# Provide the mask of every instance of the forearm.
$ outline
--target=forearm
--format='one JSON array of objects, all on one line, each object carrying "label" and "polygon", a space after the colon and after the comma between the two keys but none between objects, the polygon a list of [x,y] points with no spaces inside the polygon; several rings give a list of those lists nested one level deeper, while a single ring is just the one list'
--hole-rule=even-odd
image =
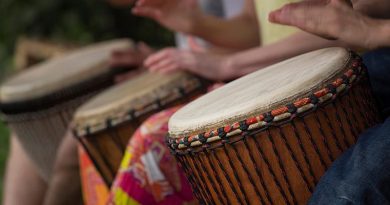
[{"label": "forearm", "polygon": [[379,25],[376,31],[370,32],[372,40],[373,39],[375,39],[374,48],[381,47],[390,47],[390,20],[378,20]]},{"label": "forearm", "polygon": [[305,32],[301,32],[278,42],[265,46],[252,49],[245,52],[241,52],[233,55],[228,59],[228,64],[233,67],[234,73],[237,77],[245,75],[254,71],[279,62],[298,55],[311,51],[322,48],[335,46],[342,45],[337,41],[330,41],[313,35]]},{"label": "forearm", "polygon": [[257,21],[255,18],[249,16],[241,15],[228,20],[208,15],[200,17],[194,25],[191,34],[200,37],[213,44],[217,46],[230,48],[237,49],[244,49],[251,48],[260,44],[259,36],[259,29]]}]

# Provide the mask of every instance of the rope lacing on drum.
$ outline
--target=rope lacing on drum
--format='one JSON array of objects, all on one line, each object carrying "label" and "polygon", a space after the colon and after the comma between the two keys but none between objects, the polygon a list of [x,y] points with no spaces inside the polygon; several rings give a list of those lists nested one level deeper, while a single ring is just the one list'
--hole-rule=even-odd
[{"label": "rope lacing on drum", "polygon": [[193,147],[209,145],[211,142],[222,141],[222,144],[227,143],[235,143],[228,139],[232,137],[247,131],[262,129],[270,126],[276,123],[282,123],[285,121],[290,121],[298,115],[302,115],[306,114],[310,111],[317,109],[318,105],[323,104],[334,98],[340,93],[349,89],[351,83],[355,82],[356,78],[363,75],[364,66],[362,66],[361,58],[353,54],[354,59],[350,65],[350,68],[341,76],[321,89],[308,95],[308,97],[297,100],[293,103],[291,103],[266,113],[256,116],[248,118],[239,122],[234,123],[230,125],[226,125],[210,131],[195,135],[188,136],[184,136],[174,139],[168,137],[168,144],[175,153],[182,153],[186,149]]}]

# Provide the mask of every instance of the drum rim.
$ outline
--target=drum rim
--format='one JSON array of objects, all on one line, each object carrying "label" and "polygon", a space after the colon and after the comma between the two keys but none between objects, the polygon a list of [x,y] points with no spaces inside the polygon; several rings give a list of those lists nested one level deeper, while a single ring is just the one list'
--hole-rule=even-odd
[{"label": "drum rim", "polygon": [[115,69],[108,69],[108,71],[85,81],[69,86],[58,91],[54,93],[47,94],[39,98],[16,102],[2,103],[0,101],[0,111],[4,116],[10,115],[14,115],[26,113],[37,112],[50,109],[58,105],[76,98],[86,95],[95,91],[103,89],[110,86],[114,84],[114,77],[116,73],[113,70]]},{"label": "drum rim", "polygon": [[[150,101],[149,103],[139,107],[136,109],[131,108],[125,111],[125,109],[121,114],[117,114],[113,116],[107,116],[107,118],[98,120],[93,124],[86,122],[81,123],[74,118],[72,130],[74,135],[78,138],[87,137],[101,132],[105,130],[117,127],[146,115],[168,107],[175,103],[177,101],[186,97],[192,97],[199,93],[206,92],[206,88],[209,83],[208,81],[197,76],[185,74],[185,79],[187,80],[179,79],[170,84],[176,84],[183,81],[190,81],[176,88],[168,95],[157,98],[153,101]],[[148,98],[150,96],[143,96],[144,98]]]},{"label": "drum rim", "polygon": [[319,89],[306,95],[291,103],[288,103],[275,109],[252,116],[242,120],[213,129],[209,129],[205,132],[186,135],[174,135],[168,132],[166,137],[167,143],[173,153],[184,154],[191,152],[193,147],[209,146],[208,144],[223,140],[240,134],[244,132],[265,129],[274,123],[278,123],[291,120],[301,115],[308,113],[314,110],[319,106],[322,106],[335,99],[343,93],[348,91],[350,87],[356,83],[366,72],[365,67],[360,56],[349,50],[351,57],[350,62],[344,67],[343,71],[332,80],[325,86],[320,87]]},{"label": "drum rim", "polygon": [[[102,89],[114,84],[114,76],[128,70],[129,68],[118,67],[117,69],[110,69],[110,65],[98,61],[93,65],[91,65],[91,69],[96,67],[103,68],[98,73],[94,73],[88,78],[71,83],[68,83],[61,88],[56,88],[51,91],[41,95],[25,97],[18,99],[0,99],[0,112],[4,115],[12,115],[16,114],[36,112],[49,109],[56,106],[58,104],[89,93],[95,90]],[[68,58],[72,59],[76,56],[91,53],[95,49],[101,48],[107,51],[117,49],[134,48],[134,44],[132,40],[127,38],[120,38],[95,43],[70,52],[60,58],[56,58],[48,60],[38,65],[33,66],[31,70],[27,71],[31,73],[35,69],[47,68],[45,66],[53,62],[62,62],[62,59]],[[6,88],[12,86],[7,84],[18,78],[21,74],[10,78],[1,85],[2,90],[5,85]]]}]

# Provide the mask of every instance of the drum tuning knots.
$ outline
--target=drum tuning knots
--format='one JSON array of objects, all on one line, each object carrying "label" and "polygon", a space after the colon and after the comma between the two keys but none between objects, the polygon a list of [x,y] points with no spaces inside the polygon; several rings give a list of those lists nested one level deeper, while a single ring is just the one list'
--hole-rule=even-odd
[{"label": "drum tuning knots", "polygon": [[160,99],[156,99],[155,101],[155,105],[156,104],[158,109],[162,109],[163,108],[162,103]]},{"label": "drum tuning knots", "polygon": [[[239,122],[240,130],[244,131],[248,130],[249,126],[247,124],[245,120],[243,121],[241,121]],[[223,129],[222,130],[223,132]]]},{"label": "drum tuning knots", "polygon": [[129,110],[128,113],[129,117],[130,115],[130,119],[135,119],[135,110],[131,109],[133,110]]},{"label": "drum tuning knots", "polygon": [[191,143],[189,141],[189,137],[188,136],[183,139],[183,144],[188,147],[189,147]]},{"label": "drum tuning knots", "polygon": [[182,87],[178,87],[177,90],[178,92],[182,97],[186,95],[186,92],[184,88]]},{"label": "drum tuning knots", "polygon": [[313,94],[312,93],[309,97],[310,100],[312,104],[317,104],[319,101],[319,99]]},{"label": "drum tuning knots", "polygon": [[273,121],[274,117],[271,112],[268,112],[264,114],[264,121],[268,123],[271,123]]},{"label": "drum tuning knots", "polygon": [[326,86],[330,93],[331,91],[332,94],[336,94],[337,90],[336,90],[335,86],[331,85],[333,84],[329,84]]},{"label": "drum tuning knots", "polygon": [[343,80],[343,84],[348,85],[349,85],[350,82],[349,81],[348,75],[347,77],[345,74],[341,76],[342,80]]},{"label": "drum tuning knots", "polygon": [[291,104],[287,104],[286,107],[288,108],[288,112],[292,114],[294,114],[297,110],[297,108],[294,104],[290,103]]},{"label": "drum tuning knots", "polygon": [[113,127],[112,126],[112,120],[111,119],[107,119],[106,122],[106,124],[107,128]]},{"label": "drum tuning knots", "polygon": [[207,138],[205,138],[204,133],[200,133],[202,134],[198,134],[198,140],[203,144],[207,142]]},{"label": "drum tuning knots", "polygon": [[91,133],[91,128],[88,124],[88,127],[87,125],[85,129],[86,135],[90,135]]}]

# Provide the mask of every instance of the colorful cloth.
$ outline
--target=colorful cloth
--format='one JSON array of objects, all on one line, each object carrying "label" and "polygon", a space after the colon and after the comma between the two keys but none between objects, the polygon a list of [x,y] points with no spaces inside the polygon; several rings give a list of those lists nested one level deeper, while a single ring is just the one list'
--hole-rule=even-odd
[{"label": "colorful cloth", "polygon": [[149,118],[139,127],[130,140],[118,173],[111,189],[110,198],[108,204],[113,205],[135,205],[142,204],[151,205],[155,204],[164,205],[183,205],[198,204],[192,193],[190,185],[185,177],[183,172],[176,162],[165,142],[165,137],[168,130],[168,119],[182,106],[177,106],[158,113]]},{"label": "colorful cloth", "polygon": [[108,197],[109,190],[103,180],[101,176],[96,169],[91,160],[83,148],[79,145],[79,156],[80,170],[82,186],[84,205],[105,205],[107,201]]}]

